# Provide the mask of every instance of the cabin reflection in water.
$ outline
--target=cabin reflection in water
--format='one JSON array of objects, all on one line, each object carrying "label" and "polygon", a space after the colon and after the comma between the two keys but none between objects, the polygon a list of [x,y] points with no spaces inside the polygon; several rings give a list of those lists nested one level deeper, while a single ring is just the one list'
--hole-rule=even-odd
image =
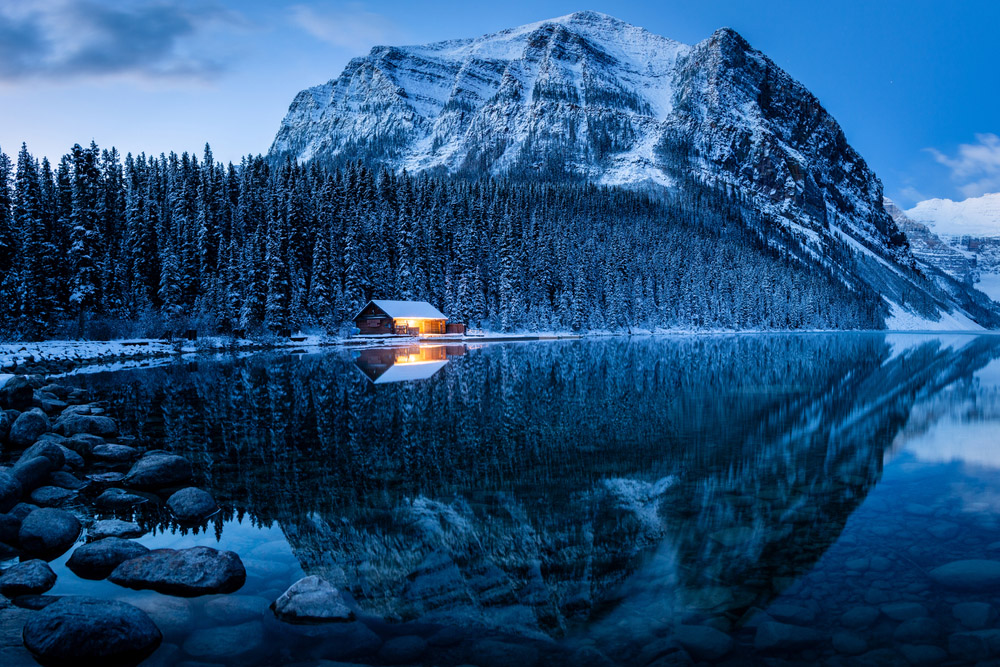
[{"label": "cabin reflection in water", "polygon": [[354,363],[365,376],[375,384],[384,384],[393,382],[426,380],[431,377],[447,364],[450,357],[465,355],[466,349],[465,345],[421,345],[419,346],[393,347],[361,350],[356,353]]}]

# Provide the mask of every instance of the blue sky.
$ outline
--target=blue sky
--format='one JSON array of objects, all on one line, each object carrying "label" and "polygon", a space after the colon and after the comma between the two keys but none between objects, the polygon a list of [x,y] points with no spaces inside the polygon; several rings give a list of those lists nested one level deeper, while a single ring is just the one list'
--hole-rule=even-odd
[{"label": "blue sky", "polygon": [[265,152],[294,94],[336,76],[349,59],[380,43],[403,44],[477,35],[583,9],[602,11],[680,41],[694,44],[724,25],[732,27],[813,91],[841,123],[849,140],[885,182],[887,193],[906,206],[928,197],[962,198],[1000,190],[1000,3],[994,0],[940,1],[915,0],[835,1],[658,0],[650,2],[510,0],[489,3],[443,2],[236,1],[88,0],[0,0],[0,147],[10,155],[25,141],[36,155],[60,156],[75,142],[117,146],[123,152],[199,151],[207,140],[219,159],[237,161],[242,154]]}]

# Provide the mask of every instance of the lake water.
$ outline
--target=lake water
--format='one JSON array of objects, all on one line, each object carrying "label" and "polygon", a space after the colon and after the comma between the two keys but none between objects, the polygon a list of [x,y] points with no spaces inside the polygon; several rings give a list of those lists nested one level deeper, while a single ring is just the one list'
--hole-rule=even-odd
[{"label": "lake water", "polygon": [[[130,601],[149,611],[166,636],[150,665],[195,661],[226,665],[323,664],[323,660],[382,665],[673,665],[699,661],[726,664],[963,664],[1000,656],[1000,473],[1000,337],[860,334],[813,334],[610,339],[293,354],[270,354],[70,378],[105,401],[126,434],[191,458],[200,484],[225,508],[203,531],[180,530],[156,507],[132,516],[150,531],[141,541],[149,546],[215,545],[241,554],[249,581],[237,595],[180,599],[77,579],[58,559],[56,594],[85,593]],[[265,606],[306,573],[321,575],[349,594],[361,620],[336,626],[296,626],[277,622]]]}]

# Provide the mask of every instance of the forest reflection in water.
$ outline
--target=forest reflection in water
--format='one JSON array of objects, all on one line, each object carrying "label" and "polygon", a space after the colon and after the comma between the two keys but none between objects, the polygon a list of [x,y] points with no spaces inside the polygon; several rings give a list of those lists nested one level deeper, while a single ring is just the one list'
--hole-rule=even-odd
[{"label": "forest reflection in water", "polygon": [[[77,378],[105,400],[125,431],[192,459],[201,484],[227,508],[215,531],[242,524],[278,529],[287,543],[282,572],[319,574],[351,594],[362,612],[392,627],[427,624],[470,629],[469,637],[416,662],[487,664],[492,648],[476,647],[474,638],[496,634],[510,650],[530,648],[549,661],[574,662],[584,652],[628,665],[688,657],[721,661],[775,655],[800,663],[856,655],[859,648],[902,655],[904,643],[878,618],[866,629],[841,627],[841,616],[857,608],[918,601],[931,618],[957,602],[917,573],[1000,540],[992,506],[982,500],[955,518],[954,486],[1000,490],[991,473],[969,482],[967,467],[993,456],[983,443],[1000,419],[1000,337],[861,334],[787,335],[623,338],[559,342],[342,351],[302,355],[271,354]],[[928,516],[969,529],[960,550],[947,538],[929,541],[916,523],[885,533],[886,513],[902,515],[913,494],[939,486],[941,497]],[[898,462],[893,483],[909,490],[886,500],[877,492],[887,461]],[[139,517],[154,533],[169,534],[173,527],[154,509]],[[791,635],[760,643],[760,627],[769,623]],[[833,639],[846,631],[857,640],[848,652]],[[384,664],[376,653],[351,658]],[[938,632],[946,648],[949,626]]]}]

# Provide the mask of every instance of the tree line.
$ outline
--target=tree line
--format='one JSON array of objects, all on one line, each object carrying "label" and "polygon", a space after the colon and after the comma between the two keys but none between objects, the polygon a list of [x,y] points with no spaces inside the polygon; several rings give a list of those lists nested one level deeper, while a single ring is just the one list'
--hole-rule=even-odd
[{"label": "tree line", "polygon": [[735,194],[689,182],[670,195],[567,182],[531,182],[516,179],[397,173],[356,161],[337,166],[248,156],[237,165],[216,162],[208,145],[201,154],[122,155],[93,145],[76,145],[54,166],[22,147],[14,161],[0,151],[0,336],[11,339],[156,335],[190,326],[209,333],[242,330],[251,335],[294,329],[339,332],[369,298],[426,299],[457,321],[498,330],[628,330],[636,328],[881,328],[885,309],[878,295],[862,286],[847,287],[820,263],[782,251],[781,231]]}]

